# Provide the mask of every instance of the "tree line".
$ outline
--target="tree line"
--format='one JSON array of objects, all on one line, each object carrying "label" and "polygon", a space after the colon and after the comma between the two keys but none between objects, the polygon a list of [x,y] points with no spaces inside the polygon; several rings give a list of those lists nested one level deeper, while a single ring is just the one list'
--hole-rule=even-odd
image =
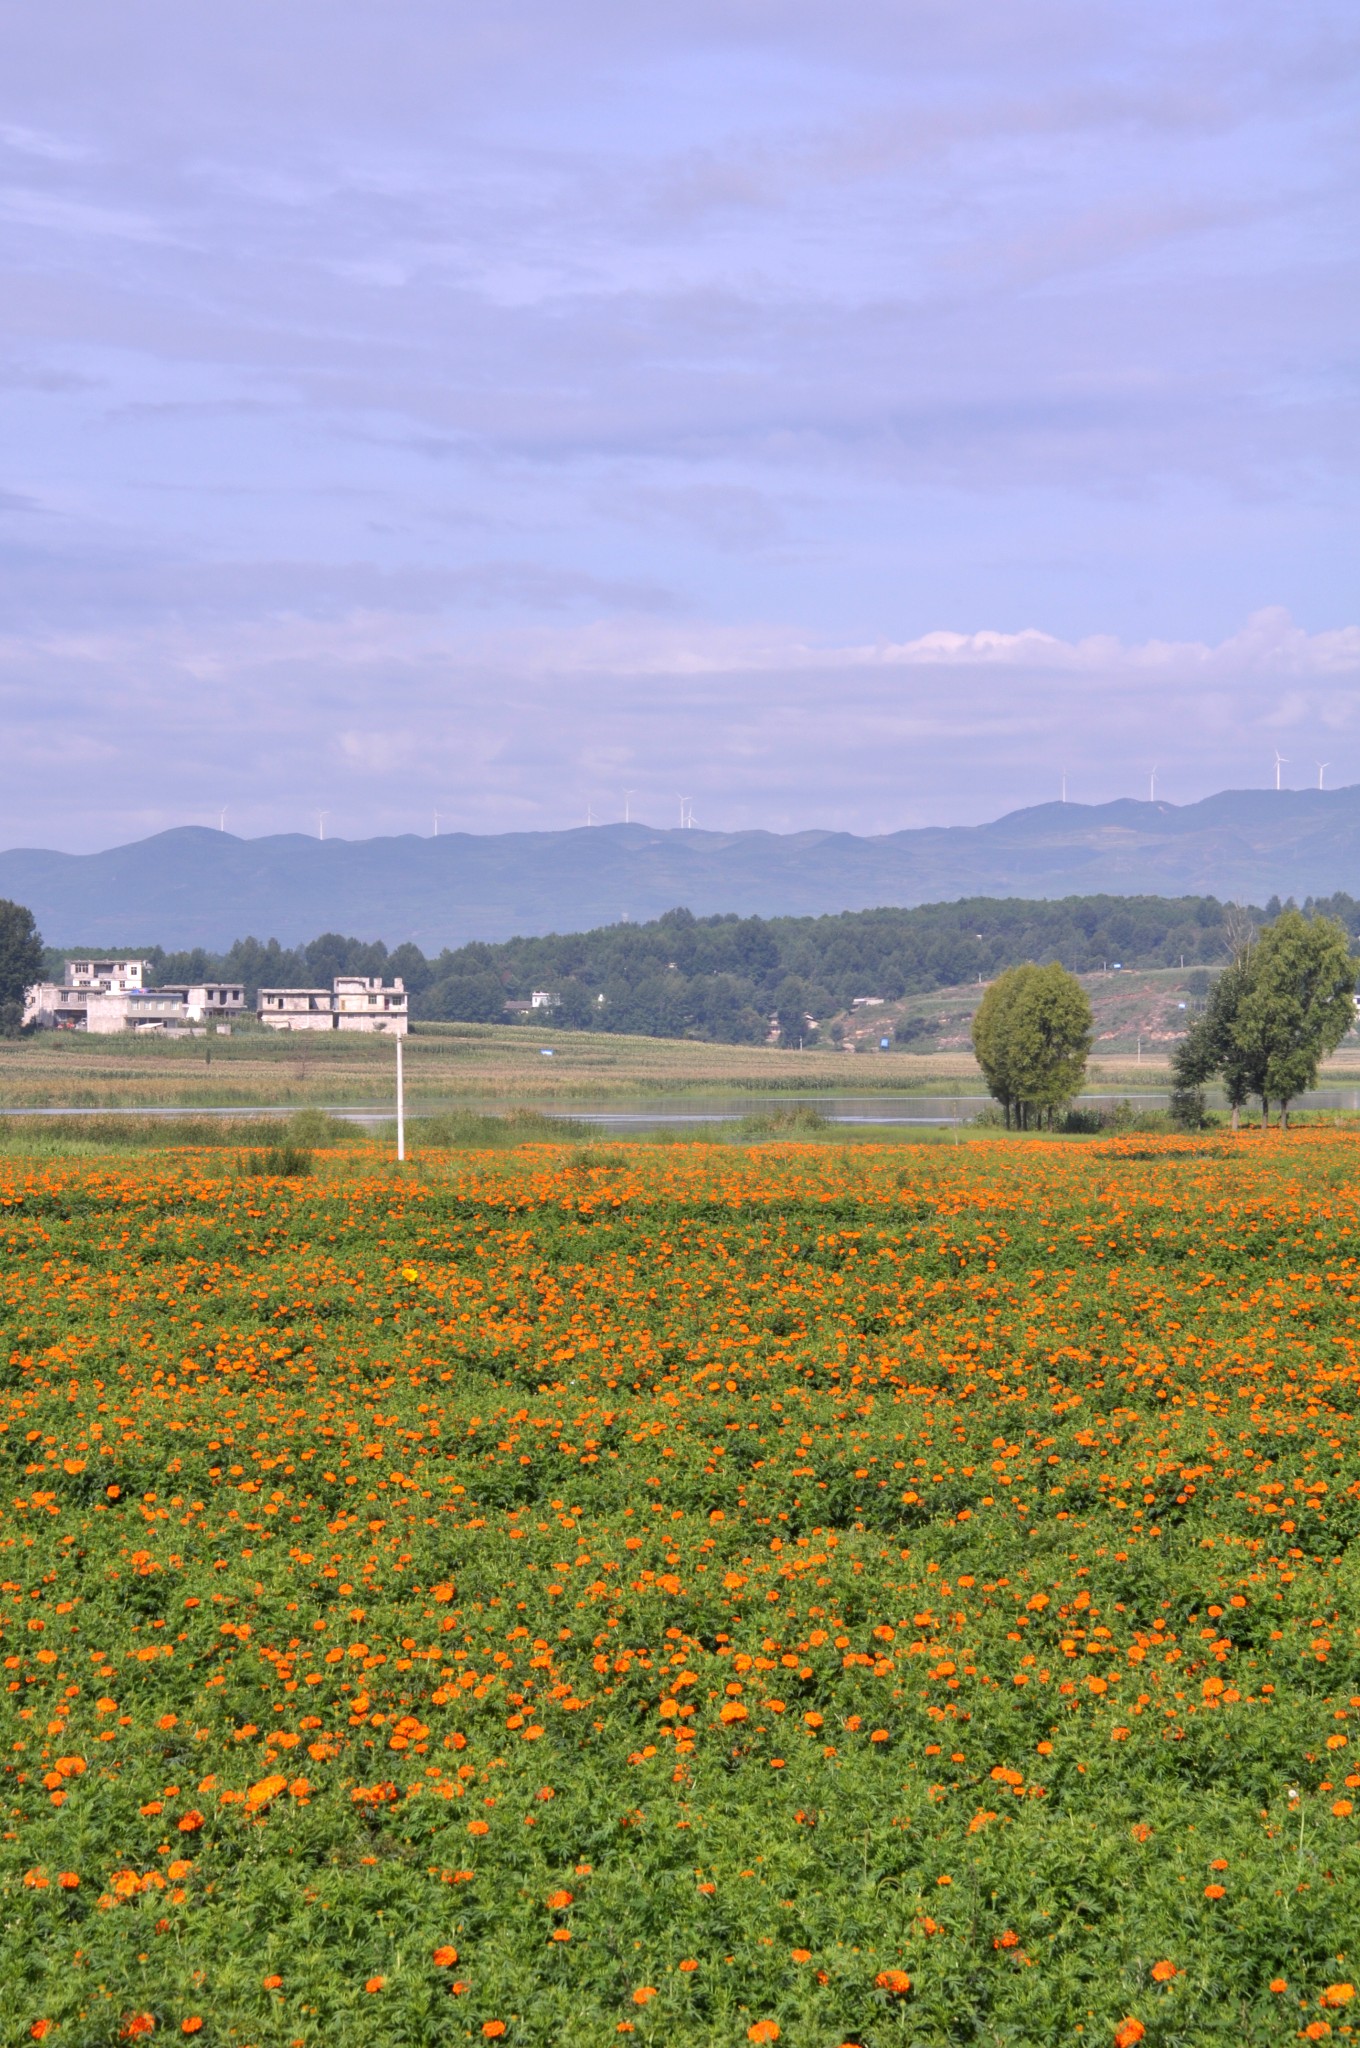
[{"label": "tree line", "polygon": [[[1211,896],[1178,897],[1092,895],[1045,901],[981,898],[902,909],[880,909],[818,917],[697,916],[679,908],[645,924],[618,924],[580,933],[473,943],[429,957],[411,942],[394,947],[331,932],[297,948],[248,936],[223,952],[140,948],[159,984],[211,979],[243,982],[252,1004],[260,986],[325,985],[339,972],[401,976],[410,992],[416,1019],[503,1022],[507,1004],[543,989],[559,999],[554,1020],[567,1028],[738,1043],[762,1043],[775,1017],[783,1038],[811,1040],[860,995],[891,1001],[969,982],[987,983],[1018,963],[1056,961],[1072,973],[1086,973],[1117,962],[1126,968],[1219,966],[1232,953],[1234,920],[1244,914],[1258,924],[1279,914],[1279,902],[1243,914]],[[1360,903],[1346,895],[1304,907],[1338,918],[1352,934],[1360,932]],[[48,969],[59,978],[64,954],[51,954]]]}]

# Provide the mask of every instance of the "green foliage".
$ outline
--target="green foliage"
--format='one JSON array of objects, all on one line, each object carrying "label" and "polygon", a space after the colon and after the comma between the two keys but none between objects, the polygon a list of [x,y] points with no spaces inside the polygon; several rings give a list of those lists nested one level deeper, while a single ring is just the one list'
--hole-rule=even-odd
[{"label": "green foliage", "polygon": [[1173,1055],[1173,1114],[1187,1128],[1197,1110],[1203,1121],[1203,1083],[1218,1074],[1235,1115],[1252,1095],[1260,1099],[1264,1121],[1271,1101],[1278,1101],[1285,1121],[1290,1100],[1314,1086],[1319,1065],[1355,1022],[1356,965],[1345,926],[1329,916],[1306,917],[1293,908],[1284,910],[1253,944],[1245,942],[1211,991],[1206,1010]]},{"label": "green foliage", "polygon": [[738,1120],[734,1128],[736,1137],[747,1140],[791,1139],[821,1135],[831,1128],[829,1120],[820,1112],[809,1105],[798,1105],[749,1115]]},{"label": "green foliage", "polygon": [[1090,1005],[1077,979],[1055,962],[1043,968],[1027,964],[1010,969],[989,986],[975,1015],[972,1030],[974,1050],[990,1092],[1002,1106],[1008,1125],[1013,1117],[1022,1129],[1046,1118],[1051,1125],[1056,1111],[1080,1091],[1093,1032]]},{"label": "green foliage", "polygon": [[22,1028],[25,992],[43,977],[44,951],[32,912],[26,907],[7,899],[0,899],[0,1035],[13,1036]]},{"label": "green foliage", "polygon": [[1334,1049],[1355,1021],[1356,967],[1345,928],[1328,917],[1307,919],[1296,910],[1286,910],[1263,934],[1250,959],[1250,983],[1238,1012],[1235,1037],[1258,1080],[1255,1085],[1265,1108],[1271,1100],[1279,1101],[1286,1116],[1289,1101],[1314,1085],[1321,1058]]},{"label": "green foliage", "polygon": [[309,1175],[313,1170],[313,1156],[311,1151],[300,1145],[286,1141],[260,1152],[248,1154],[242,1158],[240,1170],[244,1175],[275,1178],[295,1178]]},{"label": "green foliage", "polygon": [[[992,979],[1009,967],[1034,958],[1056,958],[1078,973],[1116,961],[1138,968],[1215,965],[1223,955],[1232,913],[1213,897],[1096,896],[1046,901],[987,898],[814,917],[696,916],[678,908],[649,923],[466,945],[429,959],[411,942],[390,950],[383,943],[328,933],[297,949],[245,937],[223,954],[143,948],[159,981],[242,980],[251,1004],[260,985],[322,985],[337,973],[401,975],[413,998],[413,1015],[433,1021],[498,1022],[508,1002],[547,988],[561,999],[553,1021],[574,1030],[691,1038],[718,1043],[764,1043],[772,1014],[778,1018],[784,1044],[810,1040],[809,1014],[822,1024],[864,994],[889,1000]],[[1360,928],[1360,904],[1337,898],[1337,911]],[[51,953],[46,971],[59,977],[64,954]]]}]

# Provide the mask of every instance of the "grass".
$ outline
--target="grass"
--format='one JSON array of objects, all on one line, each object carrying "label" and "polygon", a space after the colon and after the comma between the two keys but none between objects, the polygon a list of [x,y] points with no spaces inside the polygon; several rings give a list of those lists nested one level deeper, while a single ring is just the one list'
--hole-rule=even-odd
[{"label": "grass", "polygon": [[712,1147],[548,1142],[427,1152],[404,1172],[360,1141],[309,1144],[316,1171],[298,1179],[239,1173],[229,1149],[0,1161],[7,1362],[0,1402],[5,1668],[0,2041],[98,2047],[151,2033],[263,2048],[483,2042],[582,2048],[618,2038],[670,2044],[1269,2043],[1348,2030],[1360,1896],[1360,1664],[1357,1141],[1338,1132],[902,1147],[773,1141]]},{"label": "grass", "polygon": [[[827,1048],[798,1051],[568,1032],[539,1033],[524,1026],[422,1025],[406,1043],[407,1096],[413,1106],[485,1113],[534,1104],[561,1106],[705,1096],[860,1094],[981,1093],[981,1079],[963,1036],[944,1051],[846,1055]],[[47,1033],[0,1043],[0,1106],[203,1110],[380,1105],[394,1095],[394,1054],[388,1040],[348,1034],[296,1037],[246,1027],[227,1038],[164,1040]],[[1114,1042],[1097,1046],[1087,1085],[1104,1091],[1155,1090],[1169,1085],[1166,1057],[1136,1062]],[[1360,1046],[1351,1042],[1326,1066],[1324,1083],[1360,1082]],[[976,991],[940,991],[943,1009],[948,998],[972,1005]],[[1120,989],[1120,1005],[1138,1004],[1139,988]]]}]

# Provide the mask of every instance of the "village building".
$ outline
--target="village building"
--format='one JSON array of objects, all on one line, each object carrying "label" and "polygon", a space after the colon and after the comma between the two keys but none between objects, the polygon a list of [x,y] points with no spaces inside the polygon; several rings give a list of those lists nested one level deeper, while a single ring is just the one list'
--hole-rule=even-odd
[{"label": "village building", "polygon": [[164,996],[173,996],[182,1002],[189,1020],[198,1023],[205,1022],[228,1023],[245,1015],[245,984],[204,982],[196,984],[164,985],[155,992]]},{"label": "village building", "polygon": [[256,1005],[259,1023],[275,1030],[383,1032],[403,1036],[409,1034],[409,997],[400,978],[386,985],[379,977],[335,976],[331,988],[261,988]]}]

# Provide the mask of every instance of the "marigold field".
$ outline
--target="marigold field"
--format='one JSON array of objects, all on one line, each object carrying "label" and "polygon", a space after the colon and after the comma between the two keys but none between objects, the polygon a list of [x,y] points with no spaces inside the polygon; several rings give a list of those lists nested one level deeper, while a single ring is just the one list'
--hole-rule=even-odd
[{"label": "marigold field", "polygon": [[152,2035],[262,2048],[459,2043],[854,2044],[1291,2042],[1352,2035],[1360,1941],[1359,1148],[1343,1133],[1100,1143],[517,1151],[393,1169],[374,1153],[328,1158],[310,1181],[239,1178],[219,1155],[0,1165],[5,1381],[0,1415],[5,1754],[0,2040],[85,2048]]}]

